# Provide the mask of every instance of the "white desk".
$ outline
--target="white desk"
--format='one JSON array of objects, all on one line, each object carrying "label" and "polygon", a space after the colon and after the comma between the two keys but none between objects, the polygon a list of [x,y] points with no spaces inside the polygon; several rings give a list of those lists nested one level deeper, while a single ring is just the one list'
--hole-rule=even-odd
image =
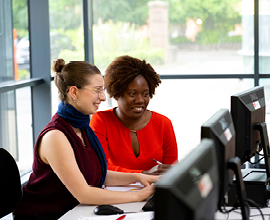
[{"label": "white desk", "polygon": [[[215,220],[229,219],[238,220],[242,219],[241,212],[240,208],[230,213],[229,215],[218,212],[217,212],[215,216]],[[250,210],[250,214],[249,219],[252,220],[261,220],[262,218],[262,217],[259,211],[253,207],[251,207]],[[265,207],[267,208],[262,208],[261,210],[264,216],[264,219],[266,220],[270,220],[270,207]]]},{"label": "white desk", "polygon": [[[96,206],[82,205],[80,204],[60,218],[62,220],[68,220],[72,219],[77,220],[81,217],[98,217],[93,212]],[[125,211],[123,212],[135,212],[133,213],[143,212],[142,208],[145,203],[146,202],[136,202],[134,203],[117,204],[113,205],[116,206],[123,210]],[[121,191],[127,191],[140,190],[143,186],[138,183],[134,183],[136,184],[132,184],[125,186],[106,186],[106,190]]]},{"label": "white desk", "polygon": [[[77,220],[81,217],[96,217],[98,216],[94,214],[93,211],[96,206],[81,205],[81,204],[68,212],[63,216],[59,219],[62,220]],[[142,208],[145,203],[146,202],[137,202],[135,203],[131,203],[119,204],[113,205],[118,207],[126,212],[143,212],[142,209]]]},{"label": "white desk", "polygon": [[[80,204],[73,209],[68,212],[59,219],[62,220],[79,220],[79,218],[84,217],[99,217],[93,213],[94,208],[97,206],[83,205]],[[136,203],[131,203],[117,204],[113,205],[121,209],[125,212],[143,212],[142,208],[145,203],[146,202],[134,202]],[[216,220],[227,219],[239,220],[242,219],[241,212],[240,208],[235,211],[231,212],[229,215],[218,212],[216,213],[215,218]],[[123,191],[131,190],[132,189],[141,188],[142,186],[136,184],[127,186],[123,187],[107,187],[108,190]],[[256,209],[252,207],[251,209],[250,207],[250,220],[261,220],[262,218],[259,211]],[[270,204],[269,207],[263,208],[260,210],[263,212],[265,220],[270,220]]]},{"label": "white desk", "polygon": [[[96,217],[98,216],[93,213],[93,211],[96,206],[81,205],[81,204],[68,212],[63,216],[59,219],[62,220],[77,220],[81,217]],[[126,212],[142,212],[141,208],[142,208],[145,203],[146,202],[139,202],[135,203],[131,203],[119,204],[114,205],[122,209]],[[227,219],[227,215],[219,212],[216,213],[215,218],[216,220],[229,219],[238,220],[242,219],[241,213],[240,209],[237,210],[230,213],[228,218]],[[251,208],[250,212],[250,219],[258,220],[260,219],[261,220],[262,218],[259,211],[255,208]],[[261,211],[263,212],[265,220],[270,220],[270,207],[266,207],[268,208],[262,208]]]}]

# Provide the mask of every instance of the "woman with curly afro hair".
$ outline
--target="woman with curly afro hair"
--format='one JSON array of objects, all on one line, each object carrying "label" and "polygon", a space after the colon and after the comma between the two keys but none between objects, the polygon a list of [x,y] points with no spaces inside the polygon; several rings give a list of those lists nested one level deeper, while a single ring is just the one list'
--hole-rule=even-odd
[{"label": "woman with curly afro hair", "polygon": [[160,78],[151,65],[144,60],[125,55],[117,58],[106,68],[104,79],[104,85],[110,97],[113,97],[117,102],[117,107],[104,111],[100,111],[93,115],[90,122],[90,125],[98,137],[106,155],[108,169],[113,171],[137,173],[158,174],[167,170],[172,164],[178,160],[178,153],[176,139],[173,127],[171,121],[167,117],[156,112],[147,109],[150,100],[155,93],[155,89],[161,82]]}]

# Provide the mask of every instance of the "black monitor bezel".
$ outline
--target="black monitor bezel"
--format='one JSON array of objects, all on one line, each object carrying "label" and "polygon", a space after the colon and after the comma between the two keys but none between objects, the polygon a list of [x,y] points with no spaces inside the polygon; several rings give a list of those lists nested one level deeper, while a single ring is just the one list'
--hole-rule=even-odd
[{"label": "black monitor bezel", "polygon": [[[201,138],[209,138],[213,140],[215,144],[216,151],[218,160],[219,172],[219,194],[218,209],[221,210],[224,205],[225,201],[224,197],[229,190],[232,183],[233,183],[234,171],[228,168],[228,160],[235,157],[235,132],[233,123],[231,115],[228,109],[220,109],[201,126]],[[231,136],[226,138],[228,132]]]},{"label": "black monitor bezel", "polygon": [[[218,184],[218,167],[213,139],[203,139],[198,147],[197,147],[180,162],[175,165],[159,179],[155,185],[155,220],[172,219],[176,219],[181,215],[182,219],[199,219],[205,216],[205,219],[212,219],[214,216],[217,209],[219,187]],[[206,197],[202,197],[196,185],[187,183],[187,175],[193,167],[199,167],[203,174],[208,173],[213,185],[209,193]],[[187,184],[190,188],[189,190],[185,190],[179,186],[182,186],[180,182]],[[211,166],[208,165],[213,161],[212,162]],[[205,166],[207,169],[203,170]],[[210,163],[207,165],[206,162]]]},{"label": "black monitor bezel", "polygon": [[[231,96],[231,113],[236,133],[236,151],[235,155],[241,159],[242,164],[248,161],[250,162],[255,155],[263,149],[260,145],[261,141],[260,137],[260,133],[255,127],[257,123],[265,123],[265,107],[266,109],[264,94],[264,86],[257,86]],[[256,109],[252,106],[254,102],[259,102],[260,108]]]}]

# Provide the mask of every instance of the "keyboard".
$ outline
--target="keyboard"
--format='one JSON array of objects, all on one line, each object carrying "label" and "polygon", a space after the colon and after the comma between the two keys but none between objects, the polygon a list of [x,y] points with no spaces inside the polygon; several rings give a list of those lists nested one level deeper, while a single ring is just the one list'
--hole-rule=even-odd
[{"label": "keyboard", "polygon": [[154,195],[153,195],[150,197],[149,198],[145,204],[142,208],[143,211],[154,211]]}]

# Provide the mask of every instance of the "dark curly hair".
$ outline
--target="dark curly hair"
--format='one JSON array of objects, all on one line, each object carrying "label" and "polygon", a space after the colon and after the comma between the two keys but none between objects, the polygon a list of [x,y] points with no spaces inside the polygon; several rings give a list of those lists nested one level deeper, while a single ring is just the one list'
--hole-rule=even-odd
[{"label": "dark curly hair", "polygon": [[122,96],[126,90],[127,86],[138,76],[141,75],[147,80],[149,87],[149,95],[151,99],[155,93],[155,89],[161,82],[159,75],[155,71],[151,65],[144,60],[142,60],[126,55],[115,58],[105,71],[104,80],[104,85],[110,97],[118,98]]},{"label": "dark curly hair", "polygon": [[65,101],[66,101],[68,88],[72,86],[82,87],[88,84],[87,78],[89,74],[101,74],[100,70],[95,66],[88,63],[89,62],[83,61],[69,61],[71,62],[67,64],[66,65],[64,60],[60,58],[53,61],[52,65],[52,69],[55,73],[54,81],[56,86],[57,86],[60,100]]}]

